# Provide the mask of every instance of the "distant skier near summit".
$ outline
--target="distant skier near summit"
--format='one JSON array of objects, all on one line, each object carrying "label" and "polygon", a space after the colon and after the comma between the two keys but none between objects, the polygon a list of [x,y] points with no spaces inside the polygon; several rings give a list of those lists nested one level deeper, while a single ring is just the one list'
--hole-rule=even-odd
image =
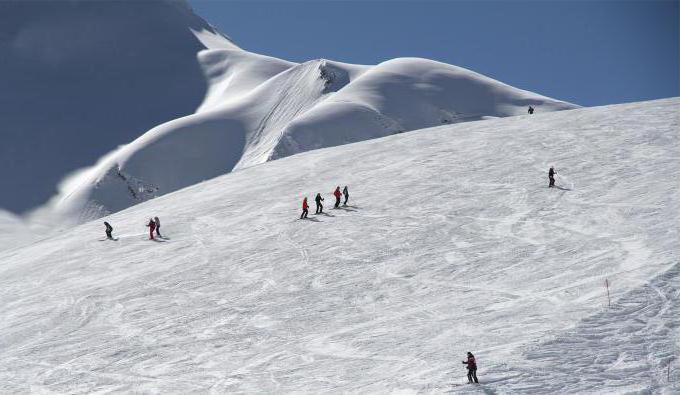
[{"label": "distant skier near summit", "polygon": [[300,217],[300,219],[302,219],[307,218],[308,214],[308,209],[309,207],[307,202],[307,198],[306,196],[303,200],[302,207],[302,213]]},{"label": "distant skier near summit", "polygon": [[109,239],[113,239],[112,234],[113,227],[107,222],[106,221],[104,222],[105,228],[105,232],[108,240]]},{"label": "distant skier near summit", "polygon": [[475,383],[479,383],[476,374],[477,367],[474,355],[470,352],[467,352],[467,360],[462,362],[462,363],[467,365],[468,374],[467,375],[469,382],[469,383],[473,383],[473,379]]},{"label": "distant skier near summit", "polygon": [[315,196],[316,210],[315,214],[323,213],[323,206],[321,202],[322,201],[324,200],[320,193],[317,193],[316,198]]},{"label": "distant skier near summit", "polygon": [[533,114],[534,112],[534,108],[531,106],[529,106],[528,111],[529,114]]},{"label": "distant skier near summit", "polygon": [[148,224],[145,226],[149,227],[149,232],[150,230],[149,236],[149,240],[154,240],[154,236],[153,235],[156,225],[153,219],[151,218],[150,217]]},{"label": "distant skier near summit", "polygon": [[333,207],[337,208],[339,207],[340,201],[342,194],[342,193],[339,186],[337,186],[335,191],[333,193],[336,199],[335,206]]},{"label": "distant skier near summit", "polygon": [[346,206],[348,201],[349,195],[348,191],[348,187],[346,186],[344,186],[343,191],[342,190],[344,197],[344,201],[343,206]]},{"label": "distant skier near summit", "polygon": [[557,174],[557,173],[552,166],[551,166],[548,173],[549,179],[549,187],[554,187],[555,183],[554,175]]}]

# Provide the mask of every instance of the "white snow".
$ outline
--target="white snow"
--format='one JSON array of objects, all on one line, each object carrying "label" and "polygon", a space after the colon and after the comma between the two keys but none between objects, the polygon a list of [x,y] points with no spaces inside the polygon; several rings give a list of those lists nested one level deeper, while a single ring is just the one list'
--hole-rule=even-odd
[{"label": "white snow", "polygon": [[375,138],[436,125],[523,114],[531,104],[540,112],[571,109],[577,106],[514,88],[460,67],[418,58],[394,59],[375,66],[352,65],[322,59],[297,64],[232,48],[206,50],[198,55],[210,85],[205,100],[195,114],[162,124],[109,155],[96,166],[70,182],[75,188],[65,190],[55,200],[55,210],[68,218],[97,217],[231,171],[245,168],[305,151]]},{"label": "white snow", "polygon": [[530,104],[540,113],[575,108],[579,106],[518,89],[462,68],[430,60],[414,58],[392,59],[376,65],[355,65],[320,59],[297,63],[248,52],[194,13],[184,0],[162,0],[131,2],[74,0],[67,2],[0,2],[0,50],[5,55],[0,63],[0,111],[3,133],[0,149],[0,176],[9,193],[0,194],[0,207],[22,215],[32,229],[44,222],[56,227],[102,216],[217,176],[309,150],[345,144],[443,124],[524,114]]},{"label": "white snow", "polygon": [[[281,392],[628,393],[678,393],[680,389],[679,351],[680,245],[678,241],[680,156],[679,123],[680,97],[665,100],[462,123],[308,152],[237,171],[146,202],[107,217],[119,241],[105,241],[102,220],[90,222],[27,247],[0,252],[0,392],[123,392],[166,393]],[[316,191],[326,195],[326,214],[298,220],[303,195],[312,201]],[[481,385],[467,385],[462,361],[467,350],[477,355]],[[147,241],[145,222],[158,215],[168,240]],[[334,211],[330,192],[337,186],[349,185],[350,206]],[[547,169],[556,166],[559,188],[547,189]],[[608,309],[604,280],[609,280],[612,304]]]},{"label": "white snow", "polygon": [[193,13],[183,0],[117,1],[70,0],[66,1],[0,1],[0,175],[3,190],[0,194],[0,208],[21,214],[42,205],[56,193],[60,183],[68,174],[84,167],[89,167],[108,152],[135,139],[154,126],[194,112],[205,97],[207,85],[197,54],[206,48],[239,49],[230,40]]}]

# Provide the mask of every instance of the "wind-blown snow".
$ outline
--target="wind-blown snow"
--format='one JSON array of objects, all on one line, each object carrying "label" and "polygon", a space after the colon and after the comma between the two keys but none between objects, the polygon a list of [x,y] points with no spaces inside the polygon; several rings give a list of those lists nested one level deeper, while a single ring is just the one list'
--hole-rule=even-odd
[{"label": "wind-blown snow", "polygon": [[[680,171],[679,98],[663,100],[458,124],[304,153],[232,173],[138,205],[108,217],[118,241],[96,241],[104,236],[102,221],[88,223],[25,248],[0,252],[0,392],[340,392],[573,393],[677,393],[680,389],[678,364],[680,263],[677,225],[680,221],[680,195],[676,192]],[[297,221],[302,196],[312,198],[316,192],[324,192],[327,214]],[[465,385],[463,360],[466,350],[477,354],[480,386]],[[145,221],[158,214],[166,240],[146,241]],[[349,184],[350,206],[332,210],[331,190]],[[557,166],[559,188],[547,189],[548,166]],[[609,279],[613,306],[608,309],[604,280]]]}]

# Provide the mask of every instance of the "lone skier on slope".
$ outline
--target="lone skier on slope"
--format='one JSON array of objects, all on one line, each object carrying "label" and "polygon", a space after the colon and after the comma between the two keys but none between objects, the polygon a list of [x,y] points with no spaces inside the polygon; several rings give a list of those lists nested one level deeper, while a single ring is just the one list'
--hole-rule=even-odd
[{"label": "lone skier on slope", "polygon": [[324,200],[320,193],[317,193],[316,198],[315,196],[316,208],[316,214],[322,213],[323,211],[323,206],[321,202],[322,201]]},{"label": "lone skier on slope", "polygon": [[300,219],[308,218],[307,217],[308,213],[308,209],[309,207],[307,202],[307,198],[306,196],[303,200],[302,207],[302,213],[300,217]]},{"label": "lone skier on slope", "polygon": [[548,173],[549,179],[549,187],[554,187],[555,183],[554,175],[557,174],[557,173],[552,166],[551,166]]},{"label": "lone skier on slope", "polygon": [[149,240],[154,240],[153,233],[155,229],[156,224],[155,224],[154,220],[150,218],[150,219],[147,225],[145,226],[149,227],[150,234],[149,235]]},{"label": "lone skier on slope", "polygon": [[343,206],[346,206],[348,201],[349,195],[348,191],[348,187],[346,186],[344,186],[343,191],[342,190],[344,197],[344,201]]},{"label": "lone skier on slope", "polygon": [[154,217],[155,229],[157,236],[162,237],[159,230],[160,230],[160,221],[158,217],[156,217],[158,216]]},{"label": "lone skier on slope", "polygon": [[113,227],[107,222],[105,220],[104,224],[105,226],[105,230],[107,238],[108,239],[113,239],[112,234]]},{"label": "lone skier on slope", "polygon": [[339,186],[337,186],[336,189],[333,194],[336,197],[335,208],[338,208],[340,203],[340,199],[342,195],[342,193]]},{"label": "lone skier on slope", "polygon": [[467,360],[462,362],[462,363],[467,365],[468,374],[467,375],[469,382],[469,383],[473,383],[473,379],[475,383],[479,383],[476,374],[477,367],[474,355],[470,352],[467,352]]},{"label": "lone skier on slope", "polygon": [[533,114],[534,112],[534,108],[531,106],[529,106],[528,111],[529,114]]}]

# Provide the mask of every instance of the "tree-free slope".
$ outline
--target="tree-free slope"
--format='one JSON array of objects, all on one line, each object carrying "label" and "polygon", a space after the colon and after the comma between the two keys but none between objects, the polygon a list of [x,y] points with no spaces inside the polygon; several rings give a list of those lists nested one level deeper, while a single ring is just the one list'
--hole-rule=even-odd
[{"label": "tree-free slope", "polygon": [[[169,194],[109,216],[119,241],[98,241],[104,234],[100,220],[29,246],[0,254],[0,392],[49,392],[138,391],[147,392],[386,392],[395,390],[516,393],[641,391],[676,393],[679,371],[671,369],[671,384],[662,375],[678,348],[678,247],[676,225],[680,219],[678,114],[679,98],[665,100],[551,113],[453,125],[304,153],[240,171]],[[326,214],[298,221],[300,201],[319,192],[326,194]],[[466,351],[477,354],[480,386],[465,385],[462,360]],[[167,239],[156,242],[146,240],[145,222],[153,215],[160,216]],[[348,183],[351,206],[330,210],[330,191]],[[547,166],[557,166],[560,188],[547,189]],[[612,308],[606,308],[605,278],[611,283]]]},{"label": "tree-free slope", "polygon": [[437,125],[525,114],[528,106],[533,105],[543,112],[573,109],[577,106],[518,89],[462,68],[430,60],[413,58],[395,59],[373,66],[353,65],[325,60],[315,60],[297,64],[240,50],[220,49],[201,52],[200,58],[210,83],[206,100],[195,114],[165,123],[102,159],[96,166],[72,178],[60,196],[53,200],[56,211],[70,218],[101,216],[213,177],[305,151],[355,142]]},{"label": "tree-free slope", "polygon": [[155,125],[194,112],[204,98],[207,85],[200,65],[196,57],[198,52],[207,48],[238,48],[194,13],[184,1],[162,0],[132,2],[72,0],[68,1],[0,1],[0,131],[0,175],[3,191],[0,195],[0,208],[22,213],[43,204],[57,192],[60,181],[71,172],[94,163],[102,156],[121,145],[130,142]]}]

